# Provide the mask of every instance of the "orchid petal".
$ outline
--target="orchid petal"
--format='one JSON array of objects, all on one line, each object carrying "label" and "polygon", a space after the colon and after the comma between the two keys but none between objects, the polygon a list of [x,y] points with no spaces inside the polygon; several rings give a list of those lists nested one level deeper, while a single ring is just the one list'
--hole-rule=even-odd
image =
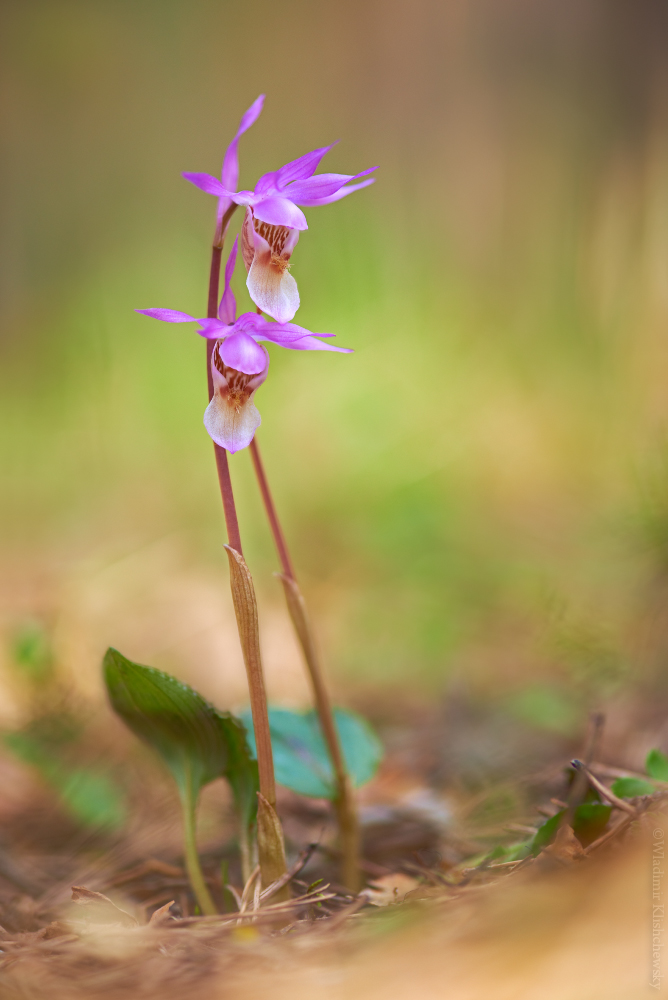
[{"label": "orchid petal", "polygon": [[322,342],[313,336],[307,336],[293,342],[283,344],[284,347],[294,350],[311,350],[330,351],[344,353],[353,353],[353,350],[336,346],[332,344]]},{"label": "orchid petal", "polygon": [[261,176],[255,186],[254,191],[256,196],[262,195],[266,195],[270,193],[277,193],[277,172],[271,172]]},{"label": "orchid petal", "polygon": [[222,186],[236,192],[239,171],[238,158],[238,143],[240,136],[251,127],[259,116],[262,110],[265,96],[261,94],[243,115],[236,134],[226,151],[223,162],[221,174]]},{"label": "orchid petal", "polygon": [[183,173],[182,176],[197,187],[205,192],[215,196],[220,197],[226,193],[221,181],[211,175],[204,173]]},{"label": "orchid petal", "polygon": [[233,201],[238,205],[243,206],[252,205],[256,199],[253,191],[243,190],[240,192],[233,192],[225,191],[224,193]]},{"label": "orchid petal", "polygon": [[197,332],[201,336],[207,339],[218,339],[222,336],[225,336],[229,331],[229,325],[215,318],[205,318],[198,320],[200,327]]},{"label": "orchid petal", "polygon": [[287,164],[281,168],[276,173],[277,186],[281,188],[292,181],[311,177],[314,173],[324,156],[337,144],[338,140],[327,146],[318,148]]},{"label": "orchid petal", "polygon": [[266,365],[266,353],[247,332],[236,332],[230,336],[226,337],[219,348],[220,356],[226,366],[249,375],[256,375],[262,372]]},{"label": "orchid petal", "polygon": [[375,182],[375,178],[369,178],[358,183],[342,188],[335,193],[324,197],[300,198],[299,203],[304,207],[316,207],[333,203],[356,191],[367,187]]},{"label": "orchid petal", "polygon": [[261,423],[261,417],[251,397],[240,408],[233,408],[229,406],[225,397],[215,393],[205,412],[203,422],[208,433],[214,442],[232,454],[248,446],[251,442],[257,429]]},{"label": "orchid petal", "polygon": [[[298,325],[289,322],[283,323],[273,322],[255,313],[244,313],[235,324],[235,330],[240,329],[248,332],[257,340],[269,340],[281,345],[297,341],[307,336],[313,336],[312,332]],[[323,333],[318,333],[317,337],[333,337],[335,334]]]},{"label": "orchid petal", "polygon": [[232,324],[235,322],[236,314],[236,300],[230,286],[236,263],[238,246],[238,237],[237,235],[225,266],[224,279],[224,291],[218,309],[218,316],[223,323]]},{"label": "orchid petal", "polygon": [[197,322],[196,318],[186,313],[168,309],[156,308],[157,309],[135,310],[135,312],[166,322],[176,323]]},{"label": "orchid petal", "polygon": [[285,197],[274,196],[264,199],[253,204],[253,210],[256,218],[268,224],[286,227],[291,229],[304,230],[308,229],[306,218],[300,209]]},{"label": "orchid petal", "polygon": [[296,282],[286,269],[272,261],[273,255],[269,244],[258,233],[254,231],[254,254],[246,284],[252,300],[260,309],[281,323],[290,322],[299,307],[300,300]]},{"label": "orchid petal", "polygon": [[284,197],[288,197],[293,201],[300,204],[313,199],[327,198],[336,193],[346,184],[351,181],[366,176],[378,168],[374,167],[354,175],[332,174],[322,174],[303,180],[298,180],[288,186],[283,193]]}]

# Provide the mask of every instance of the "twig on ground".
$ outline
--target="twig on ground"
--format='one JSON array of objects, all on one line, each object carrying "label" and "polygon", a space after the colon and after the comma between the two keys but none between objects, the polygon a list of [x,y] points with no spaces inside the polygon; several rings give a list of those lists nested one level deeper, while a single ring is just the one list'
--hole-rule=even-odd
[{"label": "twig on ground", "polygon": [[302,871],[319,845],[316,841],[307,846],[301,853],[297,861],[292,868],[262,891],[259,898],[262,903],[268,899],[286,885]]},{"label": "twig on ground", "polygon": [[243,915],[247,908],[250,898],[253,886],[261,871],[259,864],[258,863],[251,873],[243,889],[239,909],[239,915]]},{"label": "twig on ground", "polygon": [[604,798],[612,805],[621,810],[635,817],[638,813],[637,809],[627,801],[618,797],[597,778],[592,773],[586,765],[578,759],[573,759],[571,764],[575,770],[585,775],[591,786]]},{"label": "twig on ground", "polygon": [[[573,827],[576,810],[584,799],[587,787],[587,774],[577,769],[567,800],[566,810],[559,825]],[[595,754],[603,729],[605,718],[602,713],[595,712],[590,715],[587,733],[583,750],[584,766],[588,767]]]},{"label": "twig on ground", "polygon": [[635,817],[628,814],[623,817],[612,827],[603,834],[584,849],[585,856],[587,856],[595,850],[599,848],[619,834],[623,833],[631,824]]},{"label": "twig on ground", "polygon": [[601,777],[617,779],[618,778],[637,778],[644,781],[648,781],[664,789],[668,788],[668,782],[664,782],[640,772],[627,769],[614,767],[598,762],[594,762],[590,764],[590,770]]}]

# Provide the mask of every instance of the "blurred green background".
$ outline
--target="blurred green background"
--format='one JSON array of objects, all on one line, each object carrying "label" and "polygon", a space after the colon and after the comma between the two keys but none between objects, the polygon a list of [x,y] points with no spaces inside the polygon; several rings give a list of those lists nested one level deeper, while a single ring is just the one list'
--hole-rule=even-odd
[{"label": "blurred green background", "polygon": [[[3,628],[10,633],[27,620],[45,621],[81,675],[97,676],[101,653],[124,626],[110,617],[77,647],[76,628],[86,631],[93,577],[168,540],[180,553],[139,575],[137,602],[172,574],[217,581],[221,601],[227,602],[223,525],[210,443],[202,426],[205,393],[204,346],[191,330],[152,322],[132,311],[158,305],[203,314],[215,202],[180,179],[181,170],[216,172],[242,112],[261,91],[267,94],[264,114],[241,142],[241,187],[298,155],[340,137],[324,169],[351,173],[380,163],[376,185],[331,207],[307,210],[309,225],[292,260],[303,303],[296,320],[355,349],[350,357],[272,350],[270,377],[255,399],[264,419],[258,438],[340,696],[399,706],[463,686],[544,727],[569,732],[590,705],[660,687],[668,640],[664,608],[668,545],[668,453],[666,449],[668,288],[668,7],[657,0],[388,0],[381,2],[158,0],[33,0],[2,5],[3,174],[1,371]],[[232,459],[245,548],[267,614],[280,613],[275,558],[245,452]],[[187,629],[176,642],[143,644],[139,625],[132,655],[183,674]],[[242,310],[250,303],[239,272],[235,291]]]}]

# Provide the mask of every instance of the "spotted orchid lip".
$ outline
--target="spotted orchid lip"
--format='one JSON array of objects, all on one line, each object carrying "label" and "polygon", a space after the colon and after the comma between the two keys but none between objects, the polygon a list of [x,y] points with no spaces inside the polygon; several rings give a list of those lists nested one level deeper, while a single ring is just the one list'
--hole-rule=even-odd
[{"label": "spotted orchid lip", "polygon": [[299,238],[299,231],[282,226],[272,226],[256,218],[252,209],[247,207],[241,231],[242,256],[248,273],[247,286],[251,298],[260,309],[283,324],[292,320],[300,305],[300,298],[295,278],[289,273],[290,259]]},{"label": "spotted orchid lip", "polygon": [[254,403],[255,392],[266,379],[269,365],[269,358],[267,350],[255,345],[264,358],[261,370],[252,374],[245,373],[225,363],[223,352],[225,341],[218,341],[212,353],[211,368],[214,392],[203,418],[204,425],[213,441],[231,453],[241,450],[249,445],[262,419]]}]

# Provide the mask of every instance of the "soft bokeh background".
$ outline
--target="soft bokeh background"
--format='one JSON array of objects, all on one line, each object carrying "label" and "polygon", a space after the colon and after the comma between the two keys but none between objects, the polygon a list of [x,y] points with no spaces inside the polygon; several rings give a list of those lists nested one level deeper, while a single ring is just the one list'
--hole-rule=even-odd
[{"label": "soft bokeh background", "polygon": [[[201,421],[205,400],[203,345],[192,332],[137,317],[134,308],[161,305],[202,314],[215,202],[180,179],[181,170],[216,172],[241,113],[261,91],[268,94],[264,114],[241,144],[241,185],[310,149],[340,137],[325,169],[352,172],[380,163],[377,185],[334,206],[306,211],[310,226],[292,259],[303,302],[298,321],[315,330],[334,331],[351,356],[272,351],[271,374],[256,398],[264,420],[259,439],[339,698],[396,720],[419,704],[484,702],[512,725],[521,720],[543,732],[578,733],[588,707],[652,700],[661,737],[668,644],[668,457],[666,446],[668,348],[668,10],[661,0],[395,0],[380,2],[169,0],[7,0],[2,6],[3,221],[1,231],[2,620],[5,661],[20,630],[46,628],[59,663],[86,691],[100,691],[99,663],[106,644],[189,679],[224,706],[243,703],[243,674],[231,615],[222,519],[211,449]],[[300,705],[308,695],[272,571],[277,565],[246,452],[232,461],[246,552],[260,595],[265,653],[273,698]],[[237,299],[248,303],[239,273]]]}]

